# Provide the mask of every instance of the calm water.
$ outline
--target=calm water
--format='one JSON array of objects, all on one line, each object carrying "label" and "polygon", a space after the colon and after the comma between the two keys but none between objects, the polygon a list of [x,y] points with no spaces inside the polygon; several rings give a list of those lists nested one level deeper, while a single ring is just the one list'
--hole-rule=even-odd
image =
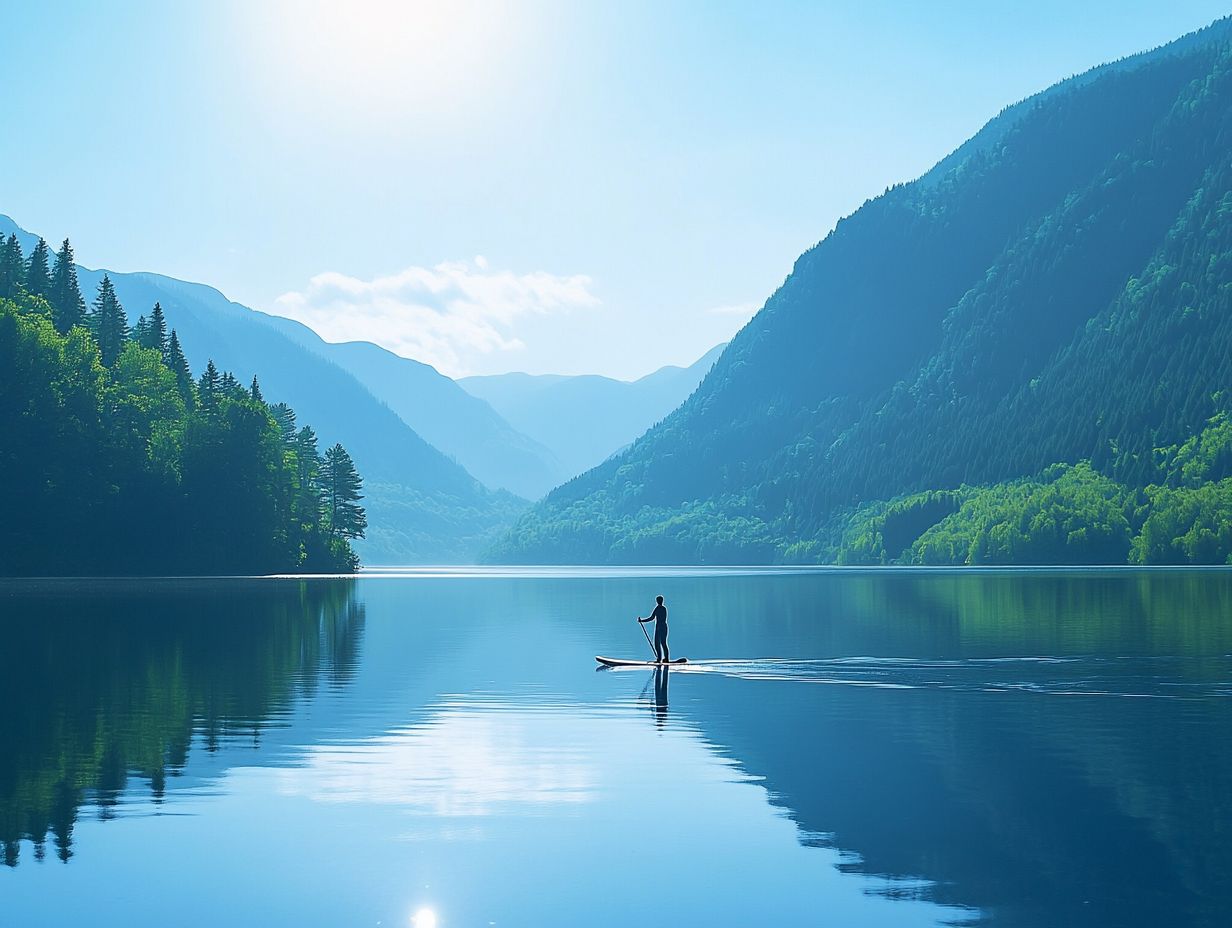
[{"label": "calm water", "polygon": [[[1232,912],[1232,572],[1075,572],[561,573],[373,575],[354,580],[0,582],[0,925],[381,926],[771,925],[1228,926]],[[668,598],[673,654],[705,661],[681,670],[595,671],[595,654],[640,658],[649,650],[632,617],[650,610],[656,592]]]}]

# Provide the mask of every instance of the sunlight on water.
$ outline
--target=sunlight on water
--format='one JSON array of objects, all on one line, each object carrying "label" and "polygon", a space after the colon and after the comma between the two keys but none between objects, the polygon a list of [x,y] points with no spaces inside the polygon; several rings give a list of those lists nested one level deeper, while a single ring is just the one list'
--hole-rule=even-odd
[{"label": "sunlight on water", "polygon": [[[438,571],[347,580],[32,582],[0,585],[0,701],[29,711],[0,716],[0,923],[39,928],[68,924],[246,926],[289,921],[312,928],[346,924],[599,926],[661,923],[665,903],[686,899],[689,923],[925,927],[961,923],[1088,926],[1226,925],[1232,857],[1220,824],[1231,815],[1232,573],[1006,574],[584,570]],[[672,608],[672,650],[691,662],[668,669],[596,669],[594,654],[641,657],[648,648],[633,620],[661,592]]]},{"label": "sunlight on water", "polygon": [[355,744],[309,746],[303,765],[281,772],[284,793],[305,796],[319,802],[359,802],[401,807],[447,820],[463,817],[479,817],[550,804],[591,801],[599,772],[591,758],[600,727],[584,713],[561,714],[514,708],[503,710],[460,699],[432,710],[425,722]]}]

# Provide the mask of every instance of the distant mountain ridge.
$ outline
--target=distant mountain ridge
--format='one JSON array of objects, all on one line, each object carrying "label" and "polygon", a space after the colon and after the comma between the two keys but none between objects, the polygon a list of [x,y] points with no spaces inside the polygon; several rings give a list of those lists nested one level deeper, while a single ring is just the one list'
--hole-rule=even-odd
[{"label": "distant mountain ridge", "polygon": [[596,375],[535,375],[516,373],[461,378],[458,383],[467,391],[493,406],[512,426],[546,448],[557,458],[566,476],[571,478],[598,464],[630,443],[683,402],[709,371],[726,345],[718,345],[688,367],[665,366],[632,382]]},{"label": "distant mountain ridge", "polygon": [[[109,275],[132,323],[160,301],[170,326],[177,330],[194,373],[200,373],[211,357],[221,370],[231,370],[244,384],[258,373],[265,396],[271,402],[284,401],[316,429],[324,446],[340,440],[350,451],[364,479],[369,525],[368,537],[354,545],[366,563],[468,562],[526,506],[520,498],[485,488],[461,466],[430,445],[345,369],[302,345],[316,336],[303,326],[295,339],[287,331],[298,324],[273,318],[231,301],[214,288],[146,272],[120,273],[77,266],[84,298],[90,302],[104,273]],[[0,233],[16,233],[27,254],[38,238],[0,215]]]},{"label": "distant mountain ridge", "polygon": [[[847,218],[797,261],[790,276],[732,342],[693,396],[627,451],[548,495],[489,555],[494,561],[672,563],[835,559],[861,508],[918,493],[1018,480],[1051,466],[1089,460],[1095,469],[1004,493],[1050,500],[1029,525],[993,524],[966,495],[921,497],[889,557],[962,506],[998,531],[1059,531],[1062,547],[1082,548],[1094,528],[1071,516],[1087,503],[1116,522],[1113,548],[1124,551],[1157,499],[1146,485],[1189,480],[1166,462],[1186,456],[1177,450],[1222,440],[1232,361],[1232,20],[1225,19],[1168,46],[1086,73],[1008,109],[921,179],[891,188]],[[1232,508],[1223,450],[1203,456],[1214,522],[1200,529],[1190,509],[1170,515],[1191,556],[1222,559]],[[980,558],[986,549],[974,543],[947,556]]]},{"label": "distant mountain ridge", "polygon": [[296,321],[268,315],[267,323],[297,343],[346,370],[428,442],[460,463],[486,486],[511,492],[527,499],[537,499],[571,475],[567,472],[551,451],[511,426],[497,411],[428,364],[405,358],[369,342],[332,343],[323,341],[314,331]]}]

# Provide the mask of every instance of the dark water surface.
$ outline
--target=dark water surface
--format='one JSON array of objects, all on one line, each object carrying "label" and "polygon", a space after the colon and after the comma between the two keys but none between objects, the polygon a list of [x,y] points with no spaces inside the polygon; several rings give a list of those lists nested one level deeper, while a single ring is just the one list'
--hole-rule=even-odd
[{"label": "dark water surface", "polygon": [[[1121,572],[443,572],[328,580],[0,581],[0,926],[358,926],[795,925],[1228,926],[1232,919],[1232,576],[1229,571]],[[668,671],[595,671],[595,654],[643,658],[648,648],[632,617],[648,613],[658,592],[669,601],[672,654],[703,662]]]}]

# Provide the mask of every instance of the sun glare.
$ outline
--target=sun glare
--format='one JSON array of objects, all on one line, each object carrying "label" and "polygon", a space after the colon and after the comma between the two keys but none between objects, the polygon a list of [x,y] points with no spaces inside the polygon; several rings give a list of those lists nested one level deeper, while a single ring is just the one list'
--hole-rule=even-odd
[{"label": "sun glare", "polygon": [[356,115],[376,113],[392,117],[447,110],[478,96],[494,79],[493,70],[510,35],[514,20],[505,3],[486,0],[349,0],[345,2],[285,2],[269,6],[255,4],[248,30],[261,67],[283,94],[300,100],[304,105],[329,108]]},{"label": "sun glare", "polygon": [[411,921],[412,928],[437,928],[438,924],[437,917],[434,911],[429,908],[421,908],[412,916]]}]

